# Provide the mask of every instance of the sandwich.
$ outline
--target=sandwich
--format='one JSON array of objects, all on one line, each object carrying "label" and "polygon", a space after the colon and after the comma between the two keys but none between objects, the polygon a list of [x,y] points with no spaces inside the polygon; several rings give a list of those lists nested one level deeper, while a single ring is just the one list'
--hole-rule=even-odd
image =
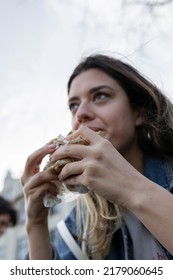
[{"label": "sandwich", "polygon": [[[56,144],[56,148],[58,149],[62,146],[70,144],[76,144],[85,145],[89,145],[89,142],[81,136],[80,136],[76,138],[71,140],[67,140],[65,136],[64,138],[62,135],[59,135],[58,137],[54,139],[54,140]],[[66,164],[78,160],[74,158],[66,158],[64,159],[60,159],[53,163],[52,164],[49,160],[44,169],[49,169],[53,172],[57,174],[59,174],[62,169]]]}]

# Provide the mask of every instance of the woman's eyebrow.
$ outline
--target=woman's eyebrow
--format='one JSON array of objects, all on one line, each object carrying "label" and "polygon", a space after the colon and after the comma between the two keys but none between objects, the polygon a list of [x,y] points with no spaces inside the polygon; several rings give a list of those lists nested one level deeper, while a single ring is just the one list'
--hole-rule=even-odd
[{"label": "woman's eyebrow", "polygon": [[68,100],[68,104],[75,101],[79,100],[79,97],[75,96],[74,97],[70,97]]},{"label": "woman's eyebrow", "polygon": [[112,90],[112,88],[110,86],[106,85],[102,85],[95,87],[91,88],[89,92],[92,93],[103,89],[106,88],[110,90]]}]

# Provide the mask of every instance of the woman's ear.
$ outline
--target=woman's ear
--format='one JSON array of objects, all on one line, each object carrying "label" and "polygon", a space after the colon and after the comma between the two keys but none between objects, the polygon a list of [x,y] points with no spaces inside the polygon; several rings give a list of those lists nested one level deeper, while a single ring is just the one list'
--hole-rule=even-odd
[{"label": "woman's ear", "polygon": [[144,122],[144,108],[139,108],[135,110],[135,125],[138,126],[142,125]]}]

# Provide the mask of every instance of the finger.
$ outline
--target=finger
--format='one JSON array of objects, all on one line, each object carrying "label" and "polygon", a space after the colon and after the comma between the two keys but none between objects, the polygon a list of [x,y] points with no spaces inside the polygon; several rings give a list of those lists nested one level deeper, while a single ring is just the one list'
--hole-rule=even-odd
[{"label": "finger", "polygon": [[81,184],[79,185],[73,185],[75,186],[71,185],[68,185],[64,183],[64,184],[68,190],[72,192],[84,194],[88,192],[89,190],[89,188]]},{"label": "finger", "polygon": [[38,171],[39,173],[39,167],[44,157],[48,154],[52,153],[56,148],[56,144],[54,143],[48,143],[43,147],[37,150],[28,157],[26,162],[25,165],[24,171],[22,177],[21,176],[21,181],[22,185],[24,184],[27,176],[30,176],[36,174]]},{"label": "finger", "polygon": [[83,167],[84,166],[83,161],[74,161],[76,162],[72,162],[65,165],[58,176],[58,178],[60,181],[64,181],[65,180],[69,177],[76,175],[82,174],[84,170]]},{"label": "finger", "polygon": [[57,195],[59,191],[59,188],[58,188],[56,183],[54,182],[48,182],[50,183],[45,183],[41,185],[37,186],[37,188],[33,189],[31,189],[25,192],[26,196],[26,197],[30,197],[31,198],[32,196],[32,201],[36,200],[40,200],[42,203],[42,200],[45,195],[45,194],[49,193],[53,195]]},{"label": "finger", "polygon": [[67,141],[76,139],[80,137],[84,138],[90,145],[75,144],[75,145],[69,143],[62,146],[53,153],[50,158],[50,161],[53,163],[57,161],[59,159],[71,158],[76,159],[81,159],[85,157],[89,151],[88,147],[91,147],[92,144],[97,144],[99,141],[101,145],[102,141],[103,143],[103,139],[99,134],[99,133],[92,130],[84,126],[83,126],[76,131],[71,134],[65,139],[69,140]]},{"label": "finger", "polygon": [[86,155],[88,151],[88,146],[84,146],[79,144],[67,144],[63,146],[62,146],[58,149],[51,155],[50,160],[52,163],[56,162],[58,160],[62,159],[71,158],[72,160],[77,159],[75,160],[80,160],[84,158]]},{"label": "finger", "polygon": [[68,140],[71,140],[76,138],[80,136],[81,136],[85,139],[91,144],[95,144],[103,138],[100,136],[101,132],[101,130],[97,131],[98,132],[94,131],[86,126],[82,125],[79,129],[73,132],[68,136],[67,137]]},{"label": "finger", "polygon": [[79,176],[73,176],[69,177],[63,181],[67,187],[68,188],[69,186],[69,189],[73,189],[76,187],[74,186],[79,186],[83,185],[81,186],[86,186],[86,182],[85,184],[84,179],[82,175],[77,175]]},{"label": "finger", "polygon": [[26,182],[24,187],[25,189],[29,189],[31,190],[37,188],[37,187],[46,183],[48,183],[48,185],[51,181],[55,181],[55,182],[59,181],[57,175],[49,170],[46,170],[38,173],[34,176],[30,177],[30,179]]},{"label": "finger", "polygon": [[56,149],[56,144],[54,143],[50,144],[48,144],[37,150],[32,154],[28,157],[26,164],[26,171],[30,170],[34,166],[40,165],[42,161],[43,158],[48,154],[49,154]]}]

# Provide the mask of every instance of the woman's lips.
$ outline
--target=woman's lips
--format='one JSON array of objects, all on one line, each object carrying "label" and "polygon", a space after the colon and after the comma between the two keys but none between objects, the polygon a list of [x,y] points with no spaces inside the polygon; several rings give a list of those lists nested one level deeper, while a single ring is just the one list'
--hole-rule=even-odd
[{"label": "woman's lips", "polygon": [[88,128],[96,132],[98,132],[102,131],[102,129],[95,127],[89,127],[88,125]]}]

